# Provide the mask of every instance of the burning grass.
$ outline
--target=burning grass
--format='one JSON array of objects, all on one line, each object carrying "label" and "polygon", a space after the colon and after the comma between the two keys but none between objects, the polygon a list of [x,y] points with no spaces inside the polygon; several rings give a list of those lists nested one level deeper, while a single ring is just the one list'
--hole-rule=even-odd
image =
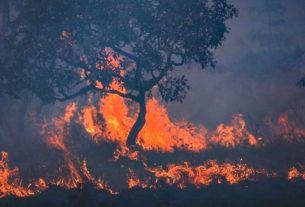
[{"label": "burning grass", "polygon": [[[132,112],[138,109],[131,108],[121,97],[110,95],[98,101],[98,107],[94,107],[91,98],[84,107],[74,102],[67,105],[63,113],[55,116],[50,120],[39,121],[40,134],[51,153],[57,154],[57,161],[46,159],[52,167],[42,170],[44,173],[34,176],[19,176],[17,167],[11,168],[8,162],[8,153],[2,151],[0,186],[0,196],[4,197],[12,195],[19,197],[33,196],[55,186],[67,189],[83,189],[89,184],[98,190],[105,191],[112,195],[120,194],[121,190],[138,188],[159,190],[164,188],[173,187],[181,189],[192,187],[200,189],[212,185],[219,184],[237,185],[247,181],[260,182],[261,179],[272,178],[281,178],[292,182],[298,179],[305,179],[304,170],[295,167],[304,162],[304,143],[300,134],[302,128],[297,128],[295,124],[288,121],[288,116],[281,116],[276,124],[268,121],[270,127],[280,139],[274,141],[255,137],[246,127],[246,122],[241,114],[234,115],[231,122],[227,124],[221,124],[214,130],[210,130],[201,125],[196,125],[184,120],[172,120],[167,112],[166,108],[153,98],[147,103],[147,123],[138,136],[138,148],[128,148],[125,144],[128,133],[135,119]],[[21,168],[25,164],[21,162],[20,169],[25,174],[32,174],[32,168]],[[48,152],[43,156],[48,157]],[[290,130],[294,127],[298,130]],[[30,160],[27,166],[31,165]]]}]

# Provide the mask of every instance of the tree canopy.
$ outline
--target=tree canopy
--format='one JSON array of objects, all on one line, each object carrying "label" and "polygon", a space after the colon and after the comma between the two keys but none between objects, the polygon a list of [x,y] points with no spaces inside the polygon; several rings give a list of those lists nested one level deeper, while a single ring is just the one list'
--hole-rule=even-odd
[{"label": "tree canopy", "polygon": [[237,10],[225,0],[93,0],[26,0],[20,8],[16,17],[12,20],[5,47],[5,54],[1,60],[0,85],[0,92],[18,96],[24,90],[30,90],[45,102],[51,102],[56,100],[65,101],[91,92],[103,95],[115,94],[133,101],[139,104],[139,117],[130,132],[128,139],[129,144],[135,144],[136,137],[145,123],[146,108],[145,103],[155,86],[164,101],[182,101],[190,87],[184,74],[179,76],[173,72],[180,70],[187,70],[182,66],[188,63],[197,63],[203,69],[209,66],[214,66],[213,50],[221,44],[229,30],[226,24],[227,20],[237,15]]}]

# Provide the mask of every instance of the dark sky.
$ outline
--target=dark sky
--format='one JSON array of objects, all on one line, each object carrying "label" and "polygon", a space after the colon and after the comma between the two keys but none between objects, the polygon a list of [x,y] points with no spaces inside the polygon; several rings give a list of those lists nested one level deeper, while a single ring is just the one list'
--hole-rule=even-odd
[{"label": "dark sky", "polygon": [[195,122],[204,124],[210,127],[213,127],[222,122],[228,122],[231,118],[232,114],[239,113],[243,113],[246,118],[256,123],[260,123],[267,114],[271,113],[275,116],[289,109],[299,108],[301,111],[304,105],[302,96],[303,97],[305,93],[305,89],[296,87],[296,83],[305,72],[303,48],[305,48],[305,0],[232,0],[230,1],[239,9],[239,17],[229,22],[231,31],[221,48],[218,48],[215,55],[217,62],[216,68],[203,71],[199,71],[195,66],[189,66],[188,75],[192,88],[183,104],[170,104],[169,108],[172,115],[179,118],[183,117]]}]

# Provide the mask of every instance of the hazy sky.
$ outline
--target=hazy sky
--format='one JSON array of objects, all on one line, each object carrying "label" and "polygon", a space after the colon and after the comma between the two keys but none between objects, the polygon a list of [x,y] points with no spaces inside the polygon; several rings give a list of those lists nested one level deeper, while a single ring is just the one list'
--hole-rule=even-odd
[{"label": "hazy sky", "polygon": [[184,117],[196,122],[205,124],[209,126],[213,126],[221,122],[228,121],[234,113],[242,113],[248,118],[258,123],[262,121],[264,116],[268,113],[278,114],[284,112],[288,109],[300,104],[305,93],[305,89],[296,88],[296,83],[300,77],[304,74],[304,57],[302,50],[305,46],[305,26],[304,22],[305,18],[305,1],[301,0],[230,0],[239,10],[239,17],[229,22],[231,31],[224,43],[222,47],[217,50],[215,55],[217,63],[215,70],[211,69],[203,71],[197,71],[195,66],[191,66],[188,75],[192,88],[183,104],[170,104],[169,108],[172,115],[180,118]]}]

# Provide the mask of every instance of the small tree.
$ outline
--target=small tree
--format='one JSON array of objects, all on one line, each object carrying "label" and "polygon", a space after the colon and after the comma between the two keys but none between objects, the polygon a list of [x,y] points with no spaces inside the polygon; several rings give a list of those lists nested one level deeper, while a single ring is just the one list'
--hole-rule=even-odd
[{"label": "small tree", "polygon": [[213,55],[213,50],[219,46],[228,30],[225,21],[237,15],[237,10],[225,0],[91,0],[26,0],[18,16],[13,22],[11,34],[7,42],[7,56],[4,60],[6,75],[2,75],[0,82],[5,83],[6,87],[10,88],[9,93],[19,94],[15,92],[28,88],[44,101],[48,102],[56,100],[65,101],[90,92],[99,93],[103,96],[109,94],[115,94],[138,103],[139,111],[136,121],[129,133],[127,140],[128,145],[135,145],[137,136],[145,123],[146,101],[151,95],[152,88],[156,85],[161,96],[164,101],[183,101],[189,88],[186,77],[174,75],[173,71],[186,69],[180,66],[193,62],[200,64],[202,69],[208,66],[214,66]]}]

